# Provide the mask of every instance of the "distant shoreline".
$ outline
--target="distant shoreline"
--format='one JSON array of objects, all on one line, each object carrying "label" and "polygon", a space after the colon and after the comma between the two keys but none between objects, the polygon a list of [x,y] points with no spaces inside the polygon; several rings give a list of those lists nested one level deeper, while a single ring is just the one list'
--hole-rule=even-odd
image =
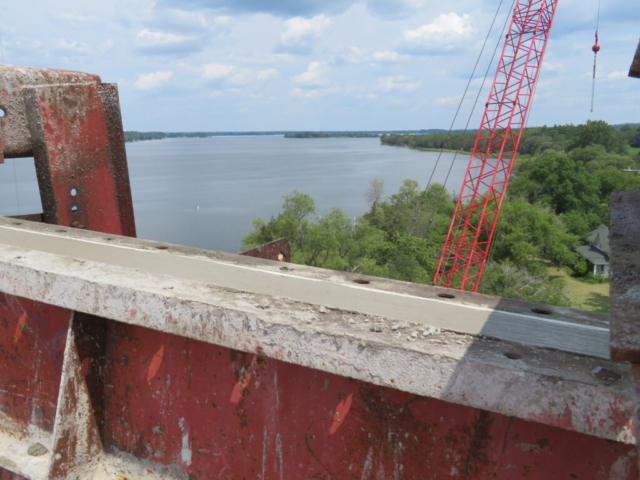
[{"label": "distant shoreline", "polygon": [[445,133],[445,130],[437,129],[432,129],[428,130],[407,130],[351,131],[258,131],[236,132],[153,132],[125,131],[125,143],[152,140],[159,140],[169,138],[205,138],[221,136],[270,136],[281,135],[287,138],[374,138],[386,134],[414,135],[436,133]]},{"label": "distant shoreline", "polygon": [[394,147],[407,148],[415,150],[427,151],[432,152],[439,152],[441,151],[445,153],[455,153],[467,155],[471,155],[471,152],[467,151],[447,149],[434,148],[414,147],[409,146],[405,145],[390,145],[383,142],[383,145]]}]

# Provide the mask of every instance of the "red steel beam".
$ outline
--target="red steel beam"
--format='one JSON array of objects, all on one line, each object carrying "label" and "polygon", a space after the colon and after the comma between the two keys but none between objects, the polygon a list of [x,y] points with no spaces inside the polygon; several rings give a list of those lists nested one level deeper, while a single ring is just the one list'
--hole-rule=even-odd
[{"label": "red steel beam", "polygon": [[[0,106],[4,114],[0,119],[0,158],[34,156],[45,221],[50,223],[89,229],[107,233],[136,236],[122,127],[116,85],[102,84],[97,75],[59,70],[0,66]],[[72,311],[0,293],[0,429],[23,438],[31,438],[36,430],[52,433],[57,412],[63,359]]]}]

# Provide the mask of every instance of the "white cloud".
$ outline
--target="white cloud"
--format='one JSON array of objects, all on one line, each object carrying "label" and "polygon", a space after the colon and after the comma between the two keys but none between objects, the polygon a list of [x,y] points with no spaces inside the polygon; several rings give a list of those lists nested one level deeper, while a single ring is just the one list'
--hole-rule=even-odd
[{"label": "white cloud", "polygon": [[459,15],[455,13],[440,14],[433,22],[421,26],[413,30],[405,30],[403,34],[403,42],[406,49],[415,52],[443,52],[450,51],[463,42],[469,39],[471,35],[474,31],[471,18],[468,14]]},{"label": "white cloud", "polygon": [[554,63],[546,61],[542,63],[542,70],[545,71],[560,71],[564,70],[565,66],[563,63],[559,62]]},{"label": "white cloud", "polygon": [[164,54],[187,53],[201,50],[204,46],[206,40],[205,37],[199,36],[182,35],[160,31],[150,30],[145,28],[136,34],[136,48],[142,52],[156,54]]},{"label": "white cloud", "polygon": [[293,55],[286,53],[274,53],[272,54],[257,54],[246,56],[248,55],[229,55],[229,58],[235,61],[243,63],[262,64],[268,64],[273,63],[284,62],[289,63],[294,61],[296,57]]},{"label": "white cloud", "polygon": [[292,80],[295,84],[306,86],[322,86],[326,85],[330,82],[326,77],[331,68],[325,62],[315,61],[309,64],[307,71],[293,77]]},{"label": "white cloud", "polygon": [[159,88],[166,83],[171,79],[173,75],[173,71],[162,71],[148,74],[142,74],[138,75],[138,79],[134,84],[134,88],[140,90],[155,90]]},{"label": "white cloud", "polygon": [[263,83],[276,78],[278,74],[277,70],[273,68],[257,71],[246,68],[240,68],[236,66],[223,64],[212,63],[204,66],[201,78],[210,82],[222,82],[229,85],[242,86],[257,82]]},{"label": "white cloud", "polygon": [[626,71],[613,71],[606,76],[606,78],[610,80],[614,80],[627,79],[628,77],[628,72]]},{"label": "white cloud", "polygon": [[350,64],[363,64],[367,63],[371,64],[396,62],[410,58],[410,55],[403,55],[393,51],[378,51],[371,53],[367,50],[356,47],[349,47],[345,52],[331,56],[331,64],[338,65],[347,63]]},{"label": "white cloud", "polygon": [[384,92],[400,91],[407,92],[413,91],[421,87],[422,83],[421,81],[412,82],[409,76],[393,76],[391,77],[379,77],[376,90]]},{"label": "white cloud", "polygon": [[295,17],[287,20],[284,23],[285,30],[280,37],[280,49],[287,50],[296,53],[309,53],[315,40],[321,36],[331,25],[331,20],[324,15],[318,15],[312,18]]},{"label": "white cloud", "polygon": [[258,81],[268,81],[277,78],[278,74],[276,69],[274,68],[258,71],[256,77]]},{"label": "white cloud", "polygon": [[56,45],[57,49],[63,54],[67,54],[84,55],[91,53],[91,50],[87,44],[73,40],[69,41],[63,38],[57,40]]},{"label": "white cloud", "polygon": [[214,81],[223,79],[228,77],[232,75],[235,71],[236,67],[228,65],[213,63],[205,65],[204,64],[202,78],[208,81]]},{"label": "white cloud", "polygon": [[58,23],[68,28],[79,29],[89,27],[96,25],[100,23],[99,19],[95,17],[88,17],[84,15],[78,13],[72,12],[67,12],[63,13],[59,12],[54,12],[56,13],[52,13],[52,18]]},{"label": "white cloud", "polygon": [[395,62],[408,59],[410,55],[401,55],[394,51],[379,51],[373,53],[372,58],[373,62]]},{"label": "white cloud", "polygon": [[371,93],[370,93],[366,95],[357,95],[355,98],[358,100],[370,100],[377,99],[378,97],[378,95]]},{"label": "white cloud", "polygon": [[463,95],[456,95],[458,96],[446,97],[440,97],[436,99],[436,103],[440,105],[445,105],[454,104],[458,103],[461,99]]},{"label": "white cloud", "polygon": [[297,98],[304,99],[309,99],[317,97],[321,94],[319,90],[307,90],[300,88],[294,88],[291,93],[291,95]]}]

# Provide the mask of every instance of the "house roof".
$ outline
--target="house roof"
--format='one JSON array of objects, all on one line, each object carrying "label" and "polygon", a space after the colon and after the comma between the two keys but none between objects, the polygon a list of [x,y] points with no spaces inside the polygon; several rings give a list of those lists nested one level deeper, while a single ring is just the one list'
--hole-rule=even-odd
[{"label": "house roof", "polygon": [[590,262],[595,265],[609,265],[609,257],[608,255],[592,245],[586,245],[584,246],[580,246],[575,249],[576,252],[585,258]]},{"label": "house roof", "polygon": [[591,245],[597,248],[606,254],[610,254],[609,243],[609,229],[606,225],[601,225],[591,232],[590,236],[587,238],[587,242]]}]

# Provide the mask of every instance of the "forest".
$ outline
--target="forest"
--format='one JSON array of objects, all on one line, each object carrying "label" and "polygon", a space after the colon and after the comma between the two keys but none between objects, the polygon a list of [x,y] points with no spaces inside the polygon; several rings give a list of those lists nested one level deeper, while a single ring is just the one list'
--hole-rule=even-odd
[{"label": "forest", "polygon": [[[574,251],[596,226],[609,224],[610,196],[613,191],[640,189],[640,176],[631,170],[640,170],[640,127],[626,126],[617,129],[603,121],[590,121],[585,124],[534,128],[525,133],[502,210],[496,235],[480,289],[483,293],[564,306],[582,307],[569,300],[566,282],[549,272],[559,269],[586,282],[607,280],[590,278],[585,261]],[[253,220],[253,230],[242,239],[246,249],[284,236],[291,242],[293,262],[314,266],[428,284],[432,281],[456,202],[455,195],[437,183],[423,188],[414,180],[406,179],[398,191],[386,196],[382,179],[372,179],[364,194],[370,205],[369,211],[355,221],[347,217],[340,208],[334,207],[329,214],[318,216],[313,198],[297,190],[283,197],[282,210],[267,221],[260,218]],[[400,146],[418,136],[422,145],[438,145],[442,148],[469,148],[469,132],[452,134],[448,140],[440,134],[383,136],[381,142]]]},{"label": "forest", "polygon": [[363,138],[378,137],[380,134],[369,132],[328,132],[306,131],[301,132],[289,133],[284,134],[284,138],[334,138],[332,137],[341,138]]}]

